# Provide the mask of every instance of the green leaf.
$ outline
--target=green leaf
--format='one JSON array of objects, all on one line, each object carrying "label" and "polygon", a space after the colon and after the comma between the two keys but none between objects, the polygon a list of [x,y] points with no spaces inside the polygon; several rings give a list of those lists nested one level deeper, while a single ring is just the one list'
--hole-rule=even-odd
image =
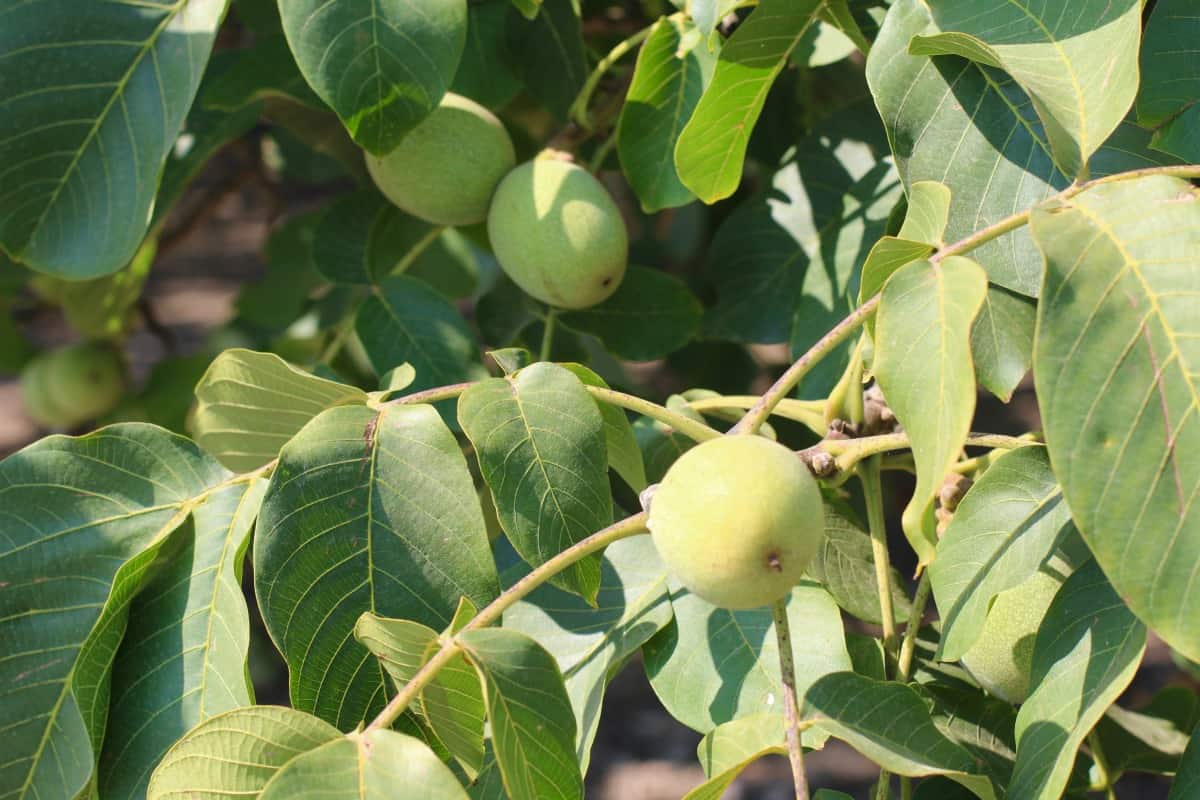
[{"label": "green leaf", "polygon": [[622,168],[646,213],[681,206],[693,201],[696,197],[680,180],[676,170],[674,155],[677,140],[711,79],[716,59],[701,40],[701,32],[675,18],[659,18],[639,53],[633,77],[617,127],[618,147]]},{"label": "green leaf", "polygon": [[602,303],[585,309],[563,313],[559,320],[572,329],[597,336],[611,354],[619,358],[632,361],[649,361],[664,357],[686,345],[695,335],[699,327],[702,311],[700,303],[683,282],[674,276],[660,270],[630,265],[617,291]]},{"label": "green leaf", "polygon": [[394,149],[404,136],[437,106],[453,78],[464,47],[467,23],[466,0],[341,0],[335,4],[319,0],[291,0],[279,6],[286,37],[302,73],[317,94],[334,109],[355,141],[372,154],[383,155]]},{"label": "green leaf", "polygon": [[[827,499],[824,505],[825,536],[821,547],[808,568],[808,574],[828,591],[840,607],[858,619],[880,625],[882,618],[876,581],[872,546],[869,534],[853,518],[849,509]],[[910,606],[904,581],[896,570],[891,570],[892,598],[895,620],[901,622],[907,620]]]},{"label": "green leaf", "polygon": [[[1046,279],[1039,311],[1034,373],[1050,457],[1077,525],[1114,587],[1132,610],[1169,644],[1191,658],[1200,658],[1200,628],[1192,622],[1200,612],[1200,589],[1195,580],[1195,554],[1200,548],[1200,507],[1191,502],[1200,484],[1200,421],[1194,415],[1200,402],[1199,354],[1200,311],[1191,292],[1200,280],[1200,196],[1186,180],[1153,177],[1101,187],[1033,213],[1033,233],[1046,258]],[[1086,258],[1086,270],[1076,268]]]},{"label": "green leaf", "polygon": [[979,383],[1001,400],[1008,402],[1015,388],[1029,371],[1032,363],[1034,331],[1036,320],[1036,304],[1033,300],[997,286],[989,286],[985,300],[972,327],[971,338],[971,350]]},{"label": "green leaf", "polygon": [[1016,587],[1034,575],[1055,550],[1062,538],[1073,531],[1069,513],[1044,448],[1030,445],[1003,454],[987,469],[961,502],[937,546],[937,557],[929,567],[932,587],[942,622],[937,658],[956,662],[972,645],[981,633],[992,599],[1001,592]]},{"label": "green leaf", "polygon": [[1147,703],[1135,712],[1114,704],[1108,708],[1094,730],[1108,769],[1116,775],[1128,771],[1140,771],[1168,774],[1176,772],[1192,731],[1200,718],[1200,702],[1192,690],[1183,686],[1169,686],[1159,692]]},{"label": "green leaf", "polygon": [[241,472],[257,469],[275,458],[283,446],[311,420],[324,410],[334,406],[366,404],[367,396],[360,389],[315,376],[289,364],[274,354],[232,348],[224,352],[213,361],[196,387],[197,407],[191,426],[197,443],[230,469]]},{"label": "green leaf", "polygon": [[[1049,139],[1026,94],[1007,73],[955,56],[915,56],[907,52],[912,36],[939,32],[922,0],[898,0],[891,7],[867,61],[867,77],[885,125],[900,174],[909,188],[919,180],[940,180],[952,190],[954,200],[946,233],[946,241],[957,241],[990,224],[1033,205],[1069,185],[1073,179],[1054,166]],[[1020,228],[983,245],[971,253],[987,269],[991,282],[1022,294],[1035,297],[1040,289],[1042,262],[1027,230]],[[1092,177],[1174,161],[1167,156],[1147,149],[1150,135],[1129,122],[1121,124],[1093,156],[1089,168]],[[1130,3],[1125,0],[1113,7],[1126,8]]]},{"label": "green leaf", "polygon": [[[889,162],[878,162],[866,143],[845,140],[832,147],[817,135],[802,140],[796,159],[775,172],[768,189],[737,208],[718,229],[711,250],[710,269],[719,299],[705,317],[705,332],[716,338],[761,343],[791,341],[793,349],[804,349],[856,306],[860,268],[870,244],[885,232],[888,217],[901,195],[901,184]],[[824,368],[836,380],[846,363]]]},{"label": "green leaf", "polygon": [[[697,748],[697,755],[708,780],[685,795],[684,800],[720,800],[726,790],[747,766],[766,755],[786,753],[785,741],[785,724],[782,714],[766,712],[729,721],[719,726],[705,735]],[[815,728],[804,732],[810,737],[817,732]]]},{"label": "green leaf", "polygon": [[470,98],[490,109],[498,109],[506,105],[521,89],[521,83],[508,62],[505,33],[510,4],[507,0],[486,0],[470,3],[468,9],[469,16],[466,44],[451,86],[451,91]]},{"label": "green leaf", "polygon": [[256,592],[267,630],[289,664],[292,703],[347,730],[382,707],[387,689],[380,666],[352,636],[356,622],[364,612],[417,621],[439,630],[450,622],[462,596],[483,607],[499,592],[482,514],[467,465],[456,440],[430,405],[387,405],[375,410],[359,406],[332,408],[314,419],[283,449],[262,509],[254,546]]},{"label": "green leaf", "polygon": [[509,630],[485,629],[461,633],[457,639],[483,679],[494,750],[509,796],[520,798],[578,798],[583,796],[582,776],[575,756],[576,722],[558,665],[548,652],[526,635]]},{"label": "green leaf", "polygon": [[1077,570],[1057,593],[1038,631],[1033,654],[1030,694],[1018,713],[1016,724],[1017,758],[1008,792],[1009,796],[1033,800],[1058,798],[1066,788],[1078,748],[1109,705],[1126,689],[1138,668],[1146,643],[1146,630],[1123,603],[1094,560]]},{"label": "green leaf", "polygon": [[411,736],[388,730],[373,730],[336,739],[295,757],[274,774],[258,796],[262,800],[419,800],[466,800],[467,795],[451,771],[424,742]]},{"label": "green leaf", "polygon": [[914,37],[908,48],[913,55],[956,55],[1006,71],[1027,94],[1043,124],[1055,161],[1068,176],[1087,177],[1086,165],[1093,153],[1121,122],[1134,99],[1138,86],[1137,60],[1141,29],[1141,0],[1076,0],[1069,15],[1053,4],[1027,5],[996,3],[989,0],[930,0],[928,4],[936,31]]},{"label": "green leaf", "polygon": [[1157,126],[1166,123],[1190,106],[1194,106],[1200,98],[1200,70],[1195,61],[1194,44],[1200,34],[1200,17],[1196,16],[1194,4],[1186,0],[1157,0],[1144,31],[1140,56],[1140,84],[1136,102],[1138,122],[1144,125]]},{"label": "green leaf", "polygon": [[1169,124],[1157,132],[1151,141],[1151,147],[1185,162],[1194,163],[1200,160],[1200,103],[1189,107]]},{"label": "green leaf", "polygon": [[1182,758],[1167,800],[1190,800],[1195,797],[1200,790],[1200,737],[1193,731],[1191,738]]},{"label": "green leaf", "polygon": [[[505,612],[502,627],[528,634],[552,654],[562,672],[576,722],[576,756],[582,772],[586,773],[602,707],[605,690],[609,679],[648,639],[670,622],[672,615],[666,582],[666,573],[649,536],[636,536],[609,545],[601,561],[600,587],[594,608],[575,596],[545,584]],[[506,576],[514,581],[518,575]]]},{"label": "green leaf", "polygon": [[[447,662],[418,696],[418,707],[425,721],[473,780],[483,767],[485,710],[481,683],[473,668],[460,655]],[[356,622],[354,636],[378,658],[398,688],[405,686],[436,651],[440,643],[438,631],[412,621],[379,617],[365,612]]]},{"label": "green leaf", "polygon": [[906,776],[943,775],[972,784],[987,784],[987,778],[967,776],[977,769],[968,751],[944,735],[934,724],[929,708],[915,689],[902,683],[878,681],[850,672],[838,672],[821,677],[807,689],[803,702],[803,716],[849,744],[865,756],[894,774]]},{"label": "green leaf", "polygon": [[[501,525],[517,552],[531,565],[539,565],[612,522],[612,501],[607,474],[607,458],[603,419],[594,401],[574,373],[545,361],[525,368],[513,376],[485,380],[470,387],[458,401],[459,422],[474,446],[481,470],[494,500]],[[554,584],[594,602],[600,583],[599,557],[592,554],[552,578]]]},{"label": "green leaf", "polygon": [[113,666],[113,675],[105,743],[99,767],[99,785],[102,796],[144,797],[151,773],[169,747],[195,725],[225,711],[250,705],[254,700],[248,678],[249,618],[241,585],[242,568],[250,531],[268,483],[260,478],[251,482],[233,484],[214,493],[193,514],[193,521],[174,536],[181,546],[162,548],[159,571],[134,600],[130,608],[130,621]]},{"label": "green leaf", "polygon": [[[908,188],[905,218],[896,236],[883,236],[875,243],[862,266],[858,301],[860,305],[879,292],[892,274],[907,263],[927,257],[936,248],[944,245],[943,237],[948,223],[951,200],[950,190],[942,183],[935,181],[917,181]],[[874,317],[867,320],[867,328],[874,333]]]},{"label": "green leaf", "polygon": [[464,319],[451,303],[421,280],[400,275],[388,279],[364,301],[357,313],[355,327],[373,366],[381,374],[407,361],[416,371],[416,377],[410,389],[414,391],[476,379],[487,374],[478,360],[478,347]]},{"label": "green leaf", "polygon": [[970,351],[970,329],[986,295],[987,277],[977,262],[954,255],[935,265],[927,261],[913,262],[894,273],[885,285],[876,321],[874,371],[887,400],[909,436],[917,470],[917,487],[903,515],[904,532],[918,555],[921,566],[930,563],[937,540],[933,515],[933,499],[949,469],[956,460],[968,433],[975,406],[975,383]]},{"label": "green leaf", "polygon": [[947,737],[967,750],[976,763],[976,770],[990,778],[996,796],[1003,796],[1013,768],[1016,747],[1014,730],[1016,711],[1009,703],[987,695],[973,687],[958,687],[939,684],[925,684],[920,691],[932,702],[931,715],[935,726]]},{"label": "green leaf", "polygon": [[[735,611],[717,608],[696,597],[671,579],[671,600],[675,621],[649,641],[643,649],[645,668],[655,692],[670,714],[684,724],[704,734],[733,719],[766,712],[782,713],[778,659],[778,647],[770,608]],[[821,675],[850,669],[840,612],[832,597],[816,583],[804,582],[794,588],[787,602],[798,688],[800,694]]]},{"label": "green leaf", "polygon": [[49,436],[0,462],[0,513],[6,520],[0,555],[0,638],[6,645],[0,665],[0,794],[21,797],[75,797],[91,784],[108,708],[110,669],[127,622],[130,604],[150,573],[159,550],[213,487],[229,475],[187,440],[146,424],[125,424],[105,428],[83,437]]},{"label": "green leaf", "polygon": [[203,722],[172,746],[152,775],[146,796],[148,800],[166,800],[173,797],[185,796],[197,800],[212,800],[232,796],[257,797],[264,786],[282,767],[300,755],[341,738],[339,730],[320,719],[292,709],[270,706],[252,706],[220,714]]},{"label": "green leaf", "polygon": [[774,80],[787,62],[789,54],[813,23],[823,4],[818,0],[764,0],[738,28],[722,47],[714,75],[678,140],[675,150],[675,166],[680,180],[704,202],[711,203],[733,194],[740,182],[748,142]]},{"label": "green leaf", "polygon": [[226,5],[225,0],[196,0],[163,4],[104,3],[83,8],[70,0],[32,0],[5,8],[0,50],[4,52],[4,80],[0,89],[0,248],[34,269],[78,280],[114,272],[129,263],[145,235],[162,168],[194,98]]},{"label": "green leaf", "polygon": [[256,101],[272,98],[286,98],[313,108],[324,109],[326,105],[312,90],[301,73],[284,35],[280,33],[256,39],[251,49],[235,51],[237,55],[231,66],[204,87],[199,98],[203,106],[220,111],[235,111]]},{"label": "green leaf", "polygon": [[534,99],[561,120],[566,120],[569,109],[587,79],[588,67],[578,9],[574,0],[543,0],[539,14],[536,3],[531,13],[507,15],[506,39],[511,68]]},{"label": "green leaf", "polygon": [[312,257],[317,270],[331,282],[346,284],[375,284],[383,280],[394,271],[411,266],[416,257],[442,229],[399,210],[374,189],[363,189],[340,198],[331,204],[318,224],[312,245]]},{"label": "green leaf", "polygon": [[[632,427],[624,409],[596,400],[596,404],[601,414],[604,426],[608,465],[636,492],[640,492],[648,486],[641,453]],[[576,375],[584,385],[608,388],[608,384],[590,368],[574,363],[565,363],[559,365]]]}]

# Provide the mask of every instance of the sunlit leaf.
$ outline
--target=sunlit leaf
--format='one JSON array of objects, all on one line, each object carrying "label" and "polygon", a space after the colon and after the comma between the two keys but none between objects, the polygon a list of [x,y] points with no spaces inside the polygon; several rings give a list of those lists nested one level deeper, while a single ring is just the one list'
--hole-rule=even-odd
[{"label": "sunlit leaf", "polygon": [[1033,652],[1030,695],[1020,709],[1016,721],[1017,759],[1008,789],[1009,796],[1034,799],[1060,797],[1069,780],[1078,747],[1107,708],[1128,686],[1139,666],[1146,643],[1146,629],[1127,608],[1093,560],[1075,572],[1058,592],[1039,628]]},{"label": "sunlit leaf", "polygon": [[439,630],[450,622],[462,596],[483,607],[499,590],[482,514],[467,465],[458,444],[432,407],[424,405],[387,405],[375,410],[360,406],[331,409],[318,416],[283,449],[262,509],[254,546],[256,596],[269,634],[288,662],[292,703],[347,730],[381,708],[388,690],[380,663],[352,637],[356,622],[364,612],[416,621]]},{"label": "sunlit leaf", "polygon": [[289,364],[274,354],[232,348],[213,361],[196,387],[197,407],[191,426],[197,443],[230,469],[243,472],[258,468],[275,458],[282,446],[323,410],[338,405],[359,405],[366,402],[366,394],[358,388],[315,376]]},{"label": "sunlit leaf", "polygon": [[722,47],[714,75],[678,140],[675,150],[675,165],[680,181],[705,202],[711,203],[732,194],[740,183],[747,144],[773,82],[786,63],[789,54],[815,19],[822,4],[819,0],[763,0]]},{"label": "sunlit leaf", "polygon": [[893,274],[885,286],[876,322],[874,371],[889,404],[909,435],[917,469],[917,486],[903,516],[903,529],[923,565],[931,561],[937,540],[933,515],[933,498],[951,465],[956,461],[968,433],[975,406],[974,370],[970,353],[970,328],[986,295],[986,275],[979,265],[969,259],[953,256],[935,264],[925,261],[911,263]]},{"label": "sunlit leaf", "polygon": [[226,5],[225,0],[195,0],[165,4],[105,3],[80,4],[69,0],[32,0],[4,7],[0,38],[4,76],[0,86],[0,247],[32,268],[77,280],[113,272],[128,264],[145,235],[163,166],[195,95]]},{"label": "sunlit leaf", "polygon": [[1187,181],[1158,176],[1102,187],[1033,213],[1033,232],[1046,257],[1046,280],[1039,312],[1034,375],[1050,456],[1075,522],[1116,590],[1135,613],[1176,649],[1193,658],[1200,658],[1200,592],[1194,555],[1200,548],[1200,506],[1192,501],[1200,485],[1200,422],[1195,413],[1200,402],[1200,306],[1194,300],[1200,277],[1200,196]]}]

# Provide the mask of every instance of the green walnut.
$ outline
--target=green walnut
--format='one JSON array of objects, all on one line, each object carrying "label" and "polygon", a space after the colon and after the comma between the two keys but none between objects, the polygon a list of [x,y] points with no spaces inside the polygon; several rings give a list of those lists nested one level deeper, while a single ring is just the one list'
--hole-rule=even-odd
[{"label": "green walnut", "polygon": [[517,167],[504,178],[493,197],[488,219],[488,233],[494,254],[505,273],[526,293],[548,305],[568,309],[582,309],[603,301],[617,289],[625,273],[628,254],[628,237],[620,212],[605,187],[582,167],[552,157],[541,157]]},{"label": "green walnut", "polygon": [[701,443],[674,462],[651,499],[648,525],[655,544],[669,571],[690,591],[716,606],[732,609],[746,609],[772,604],[797,585],[824,538],[824,517],[820,490],[805,464],[787,447],[758,436],[727,436]]},{"label": "green walnut", "polygon": [[981,686],[993,695],[1010,703],[1023,703],[1029,692],[1034,642],[1038,628],[1063,580],[1061,575],[1040,571],[1023,583],[998,594],[990,607],[985,623],[977,641],[962,657],[961,662]]},{"label": "green walnut", "polygon": [[367,168],[378,188],[391,202],[408,213],[435,224],[457,226],[482,222],[487,217],[490,201],[497,185],[515,164],[515,153],[511,139],[499,119],[486,108],[465,97],[448,93],[434,111],[406,135],[396,149],[382,157],[366,155]]},{"label": "green walnut", "polygon": [[21,377],[23,399],[27,412],[32,419],[45,427],[60,429],[70,428],[108,413],[118,405],[126,390],[126,376],[124,363],[119,353],[109,345],[98,343],[85,343],[57,349],[38,356],[27,365]]}]

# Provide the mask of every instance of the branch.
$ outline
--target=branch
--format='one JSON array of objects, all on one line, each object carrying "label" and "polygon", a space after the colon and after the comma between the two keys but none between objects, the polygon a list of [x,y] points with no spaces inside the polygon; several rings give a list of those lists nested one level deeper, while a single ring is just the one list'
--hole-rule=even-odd
[{"label": "branch", "polygon": [[[607,527],[578,542],[537,567],[500,595],[462,628],[460,632],[485,628],[500,619],[503,612],[565,568],[621,539],[644,532],[647,514],[642,512]],[[461,651],[461,647],[453,637],[442,639],[440,648],[421,668],[367,727],[367,731],[389,727],[406,709],[426,685],[430,683],[441,669]]]},{"label": "branch", "polygon": [[612,405],[624,408],[654,419],[699,442],[720,437],[721,433],[703,423],[654,403],[638,397],[602,387],[586,386],[587,390],[597,399]]}]

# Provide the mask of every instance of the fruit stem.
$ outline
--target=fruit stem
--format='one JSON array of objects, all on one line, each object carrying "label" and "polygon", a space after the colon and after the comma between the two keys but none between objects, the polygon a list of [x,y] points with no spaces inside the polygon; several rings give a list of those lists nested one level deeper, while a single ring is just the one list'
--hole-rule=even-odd
[{"label": "fruit stem", "polygon": [[539,361],[545,362],[550,360],[551,353],[557,318],[557,310],[553,308],[549,308],[544,319],[544,327],[539,354]]},{"label": "fruit stem", "polygon": [[722,434],[718,431],[702,423],[647,400],[607,388],[594,386],[586,386],[587,390],[597,399],[608,404],[630,410],[656,420],[699,442],[719,438]]},{"label": "fruit stem", "polygon": [[787,610],[787,597],[774,602],[773,617],[777,641],[784,700],[785,738],[794,781],[796,800],[808,800],[809,792],[803,762],[803,750],[799,725],[800,715],[800,706],[796,688],[794,661]]},{"label": "fruit stem", "polygon": [[920,626],[931,591],[930,573],[927,568],[922,574],[915,592],[899,655],[897,673],[897,680],[902,683],[906,683],[911,676],[917,632]]},{"label": "fruit stem", "polygon": [[[656,25],[650,25],[636,32],[617,44],[597,64],[588,77],[569,109],[568,118],[573,120],[586,131],[591,132],[593,127],[587,113],[591,98],[602,77],[619,60],[649,37]],[[677,14],[672,17],[681,16]]]},{"label": "fruit stem", "polygon": [[[506,610],[558,573],[587,556],[621,539],[645,532],[647,515],[643,512],[626,518],[591,535],[559,553],[534,569],[502,593],[461,628],[459,633],[484,628],[498,621]],[[454,637],[443,638],[439,649],[401,689],[367,727],[366,731],[390,727],[422,690],[462,648]]]},{"label": "fruit stem", "polygon": [[880,470],[881,455],[874,455],[863,461],[857,468],[863,489],[872,546],[875,573],[881,616],[885,652],[890,655],[895,654],[897,643],[894,610],[892,600],[891,569],[884,515]]}]

